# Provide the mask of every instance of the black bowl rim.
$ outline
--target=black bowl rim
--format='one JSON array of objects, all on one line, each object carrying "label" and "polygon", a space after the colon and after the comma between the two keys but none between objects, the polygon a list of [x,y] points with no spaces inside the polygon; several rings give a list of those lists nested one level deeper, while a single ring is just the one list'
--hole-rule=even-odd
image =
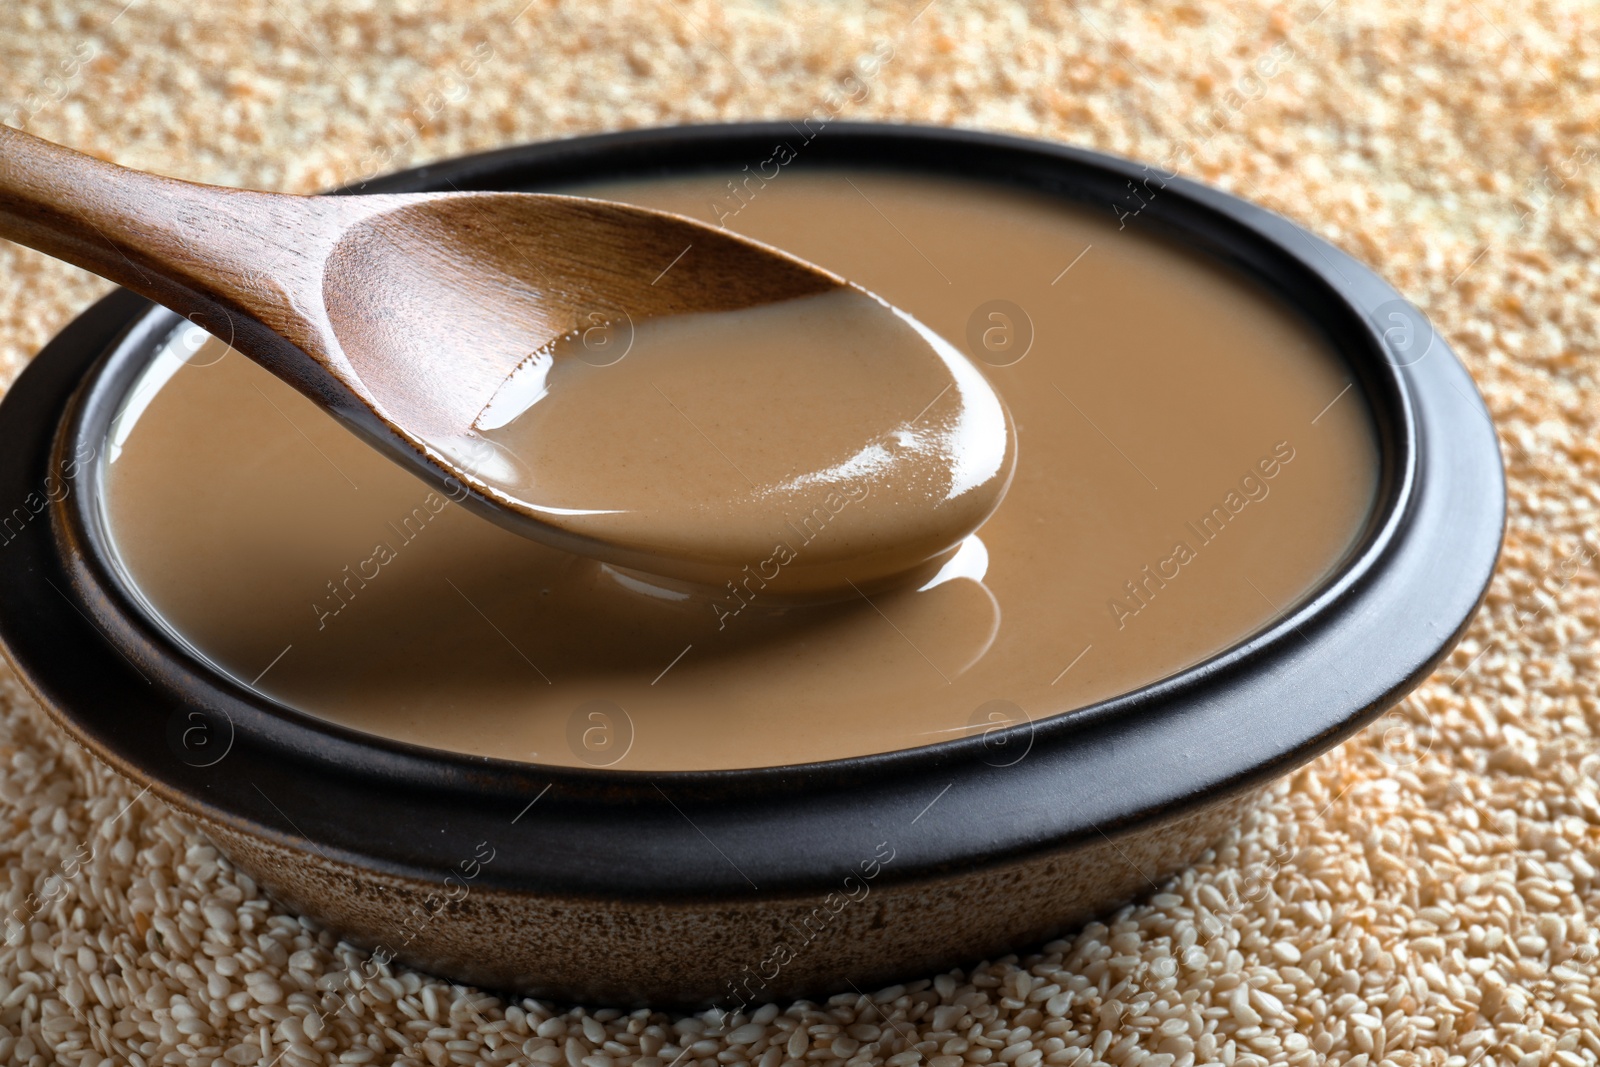
[{"label": "black bowl rim", "polygon": [[[56,698],[62,664],[13,651],[23,674],[74,732],[135,775],[202,806],[212,817],[357,862],[423,875],[450,866],[449,852],[406,833],[363,833],[346,814],[391,819],[397,811],[449,829],[451,842],[513,832],[544,846],[609,840],[587,860],[538,869],[527,860],[496,871],[496,883],[586,895],[691,896],[748,891],[758,870],[764,893],[832,883],[874,850],[866,835],[829,832],[920,797],[910,828],[959,782],[977,786],[954,835],[913,834],[908,863],[895,864],[896,878],[997,861],[1134,825],[1256,783],[1334,743],[1411,687],[1448,651],[1481,599],[1498,552],[1505,505],[1497,442],[1470,379],[1439,340],[1439,357],[1401,368],[1388,360],[1369,316],[1400,295],[1355,261],[1281,218],[1226,194],[1154,171],[1095,152],[1012,137],[935,128],[836,123],[802,148],[825,164],[934,170],[1014,183],[1105,205],[1136,179],[1152,199],[1134,221],[1232,263],[1319,319],[1352,366],[1377,421],[1386,468],[1380,503],[1361,543],[1332,576],[1269,627],[1222,653],[1135,692],[1019,728],[1003,740],[1028,757],[1016,766],[997,766],[992,736],[817,764],[707,772],[634,772],[547,767],[447,753],[378,739],[285,709],[226,678],[196,677],[195,664],[122,588],[99,527],[94,480],[81,474],[53,511],[65,566],[59,601],[103,629],[110,677],[133,667],[172,708],[226,732],[232,746],[224,768],[193,765],[151,743],[148,714],[140,746],[114,721],[92,725]],[[517,187],[760,160],[774,142],[801,135],[792,122],[643,130],[520,147],[424,167],[363,185],[361,192],[500,187],[517,174]],[[1428,604],[1421,642],[1371,642],[1361,663],[1330,655],[1311,637],[1372,610],[1376,590],[1431,571],[1397,564],[1447,475],[1452,523],[1430,523],[1437,549],[1456,548],[1461,565],[1410,593]],[[53,458],[58,470],[76,443],[96,440],[154,341],[181,320],[125,299],[86,314],[121,319],[122,330],[73,401]],[[1249,693],[1253,704],[1298,698],[1321,706],[1322,715],[1295,728],[1253,731],[1221,775],[1160,758],[1158,740],[1190,737],[1198,710]],[[1084,778],[1083,756],[1114,757],[1121,750],[1122,773],[1094,773],[1100,802],[1064,812],[1038,802],[1082,792],[1039,787]],[[741,849],[736,864],[712,838],[749,843],[786,832],[812,844],[841,841],[804,865],[771,846]],[[274,801],[258,781],[269,780],[293,794],[307,781],[345,795],[331,819],[326,805]],[[0,593],[0,636],[14,649],[18,614]],[[507,830],[549,789],[535,834]],[[657,844],[697,843],[696,856],[676,864]],[[1023,827],[995,823],[1019,805],[1033,805]],[[54,343],[36,363],[67,359]]]}]

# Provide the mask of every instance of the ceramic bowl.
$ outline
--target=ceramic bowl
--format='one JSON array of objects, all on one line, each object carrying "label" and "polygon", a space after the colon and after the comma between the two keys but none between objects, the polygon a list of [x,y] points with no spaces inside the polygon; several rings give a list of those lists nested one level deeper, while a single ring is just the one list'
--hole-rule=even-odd
[{"label": "ceramic bowl", "polygon": [[[1183,243],[1257,279],[1326,334],[1349,367],[1376,421],[1382,467],[1378,503],[1356,546],[1335,573],[1270,626],[1227,651],[1143,689],[998,733],[823,764],[698,773],[643,773],[519,764],[414,747],[343,729],[276,704],[193,659],[144,611],[112,555],[99,511],[99,456],[109,421],[137,374],[180,320],[122,290],[106,298],[69,325],[28,367],[0,404],[0,632],[17,672],[68,734],[191,820],[275,898],[375,952],[477,986],[597,1003],[722,1006],[872,987],[1035,944],[1153,887],[1218,837],[1264,787],[1391,708],[1449,652],[1482,598],[1502,539],[1504,488],[1496,437],[1471,379],[1422,314],[1365,266],[1283,218],[1216,190],[1120,159],[1063,145],[947,129],[833,123],[809,144],[801,168],[883,167],[1038,189]],[[782,123],[654,129],[526,146],[440,163],[374,181],[353,192],[546,189],[575,182],[737,167],[764,156],[795,127]]]}]

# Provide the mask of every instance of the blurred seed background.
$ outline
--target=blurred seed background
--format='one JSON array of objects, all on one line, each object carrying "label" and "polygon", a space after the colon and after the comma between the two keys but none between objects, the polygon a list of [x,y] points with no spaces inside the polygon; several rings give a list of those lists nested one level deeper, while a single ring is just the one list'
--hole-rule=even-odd
[{"label": "blurred seed background", "polygon": [[[1192,3],[713,3],[696,1],[350,3],[243,0],[219,6],[156,0],[12,0],[0,7],[0,121],[138,168],[216,183],[307,192],[444,156],[532,140],[655,124],[816,115],[972,126],[1062,140],[1136,157],[1255,199],[1304,223],[1377,268],[1418,303],[1473,370],[1497,420],[1512,486],[1508,543],[1486,606],[1460,649],[1413,697],[1370,730],[1300,773],[1193,869],[1069,940],[957,974],[724,1020],[619,1013],[500,999],[396,968],[367,980],[359,953],[279,912],[178,818],[93,764],[55,732],[8,672],[0,672],[0,905],[0,1063],[528,1063],[594,1067],[809,1063],[1140,1065],[1283,1064],[1595,1065],[1600,1049],[1595,864],[1600,862],[1597,636],[1600,625],[1600,397],[1597,378],[1600,11],[1587,4],[1473,0]],[[82,271],[0,244],[0,385],[11,380],[44,341],[107,287]],[[888,44],[891,57],[863,80],[856,62]]]}]

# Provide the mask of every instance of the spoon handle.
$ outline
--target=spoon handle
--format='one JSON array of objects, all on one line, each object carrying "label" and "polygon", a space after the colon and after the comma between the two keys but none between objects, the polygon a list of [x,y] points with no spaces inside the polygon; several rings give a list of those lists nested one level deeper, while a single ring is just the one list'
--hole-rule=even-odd
[{"label": "spoon handle", "polygon": [[319,296],[323,261],[349,211],[341,198],[287,196],[190,183],[121,167],[0,125],[0,236],[75,264],[163,304],[225,339],[261,333],[261,325],[291,339],[315,330],[298,310],[312,293]]}]

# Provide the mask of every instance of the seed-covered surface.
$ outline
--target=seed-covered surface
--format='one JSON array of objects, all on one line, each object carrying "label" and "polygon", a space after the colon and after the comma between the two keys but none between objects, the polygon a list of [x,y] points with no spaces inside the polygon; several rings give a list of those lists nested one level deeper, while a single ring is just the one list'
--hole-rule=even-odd
[{"label": "seed-covered surface", "polygon": [[[1600,1048],[1595,866],[1600,860],[1597,651],[1600,605],[1600,399],[1597,374],[1600,20],[1590,5],[1480,0],[1038,4],[941,0],[911,7],[678,0],[351,3],[248,0],[217,6],[142,0],[32,0],[0,6],[0,120],[135,166],[221,183],[307,191],[435,157],[521,141],[656,123],[798,115],[947,122],[1067,140],[1131,156],[1246,194],[1309,225],[1376,267],[1423,307],[1475,373],[1501,432],[1512,491],[1507,546],[1485,608],[1457,653],[1401,709],[1292,778],[1188,872],[1068,939],[956,973],[724,1018],[619,1012],[504,999],[370,960],[274,907],[189,826],[66,743],[7,674],[0,725],[4,940],[0,948],[0,1063],[512,1063],[582,1067],[821,1064],[1128,1064],[1596,1064]],[[0,250],[0,371],[6,380],[104,285],[45,257],[4,245]]]}]

